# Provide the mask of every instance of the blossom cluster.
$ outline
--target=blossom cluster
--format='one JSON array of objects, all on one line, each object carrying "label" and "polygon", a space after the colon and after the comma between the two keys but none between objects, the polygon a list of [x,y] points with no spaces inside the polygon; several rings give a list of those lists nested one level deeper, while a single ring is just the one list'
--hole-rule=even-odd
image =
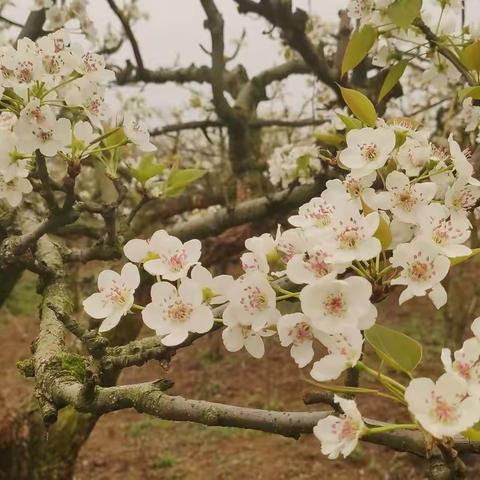
[{"label": "blossom cluster", "polygon": [[322,172],[322,167],[320,159],[318,156],[318,150],[315,146],[307,145],[293,145],[290,144],[275,148],[268,160],[268,171],[269,179],[273,185],[277,185],[285,189],[296,180],[301,184],[306,184],[313,183],[316,175]]},{"label": "blossom cluster", "polygon": [[[67,162],[79,163],[85,158],[92,156],[103,162],[111,175],[115,175],[115,165],[107,165],[106,153],[129,142],[136,144],[141,150],[152,151],[156,147],[149,141],[149,134],[144,125],[131,116],[126,115],[123,121],[123,128],[118,127],[105,130],[104,125],[110,120],[104,97],[105,84],[114,78],[113,72],[105,68],[105,60],[98,54],[83,51],[79,45],[71,42],[65,31],[59,30],[39,39],[36,43],[27,38],[20,39],[15,49],[11,46],[0,47],[0,67],[2,74],[0,81],[0,135],[1,139],[0,188],[0,199],[4,199],[13,207],[19,206],[23,195],[33,190],[29,177],[34,171],[38,155],[46,157],[61,157]],[[103,140],[121,130],[123,135],[119,144],[107,146]]]},{"label": "blossom cluster", "polygon": [[[98,278],[99,290],[84,301],[85,311],[94,318],[103,319],[99,331],[106,331],[116,326],[123,315],[139,309],[145,324],[159,335],[163,344],[173,346],[182,344],[191,333],[201,334],[210,331],[216,322],[223,324],[222,337],[226,350],[234,352],[245,348],[254,358],[261,358],[265,351],[264,338],[277,336],[281,345],[290,349],[290,355],[301,369],[311,363],[311,376],[318,382],[336,380],[347,369],[357,365],[362,354],[364,331],[372,327],[377,317],[374,292],[386,292],[395,285],[405,286],[399,297],[400,304],[416,296],[428,296],[438,309],[445,304],[447,294],[441,283],[451,267],[451,260],[470,256],[473,252],[466,243],[472,233],[468,216],[480,197],[480,183],[475,177],[467,154],[450,135],[448,153],[432,144],[427,133],[403,123],[389,125],[379,119],[376,126],[348,130],[345,136],[346,147],[337,154],[336,162],[346,171],[345,179],[329,180],[321,195],[310,200],[288,219],[291,228],[250,238],[245,242],[246,252],[240,257],[244,273],[236,279],[227,275],[214,277],[200,263],[201,243],[194,239],[184,243],[164,230],[157,231],[149,240],[133,239],[126,243],[123,253],[131,261],[119,273],[104,271]],[[429,381],[413,380],[404,396],[418,423],[433,435],[449,435],[450,430],[437,430],[422,416],[426,409],[431,421],[434,408],[437,421],[454,423],[453,431],[460,432],[471,425],[472,413],[460,421],[452,405],[444,403],[438,389],[448,388],[455,392],[455,403],[465,413],[473,402],[465,385],[453,390],[462,372],[471,377],[458,357],[480,355],[479,346],[471,340],[455,357],[457,361],[448,363],[446,352],[442,356],[448,372],[437,388]],[[325,453],[334,459],[339,453],[348,454],[366,430],[354,402],[338,399],[346,416],[322,419],[315,431]],[[140,278],[137,264],[156,279],[151,289],[151,302],[144,307],[134,304],[134,293]],[[315,360],[315,344],[322,346],[326,354]]]}]

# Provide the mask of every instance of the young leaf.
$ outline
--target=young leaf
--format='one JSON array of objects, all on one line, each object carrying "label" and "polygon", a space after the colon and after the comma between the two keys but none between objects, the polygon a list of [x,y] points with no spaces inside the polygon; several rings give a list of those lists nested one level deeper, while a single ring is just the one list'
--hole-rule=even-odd
[{"label": "young leaf", "polygon": [[190,184],[194,182],[206,174],[206,170],[196,169],[192,168],[190,169],[176,170],[172,171],[167,180],[165,184],[164,190],[164,194],[168,196],[176,196],[183,192],[184,189]]},{"label": "young leaf", "polygon": [[386,12],[391,21],[397,26],[401,28],[407,29],[420,14],[420,12],[422,5],[422,0],[395,0],[388,8]]},{"label": "young leaf", "polygon": [[356,67],[366,56],[377,39],[377,32],[371,25],[365,25],[360,29],[355,30],[349,40],[344,55],[341,68],[341,77],[348,71]]},{"label": "young leaf", "polygon": [[462,435],[466,438],[470,440],[475,442],[479,442],[480,440],[480,430],[477,429],[472,427],[473,428],[468,428],[466,431],[462,432]]},{"label": "young leaf", "polygon": [[480,86],[475,86],[471,87],[467,87],[463,88],[458,91],[458,96],[460,101],[463,101],[465,98],[470,97],[474,99],[480,99]]},{"label": "young leaf", "polygon": [[391,67],[386,76],[382,86],[379,94],[378,101],[381,101],[393,88],[399,80],[404,73],[405,69],[409,62],[410,61],[405,59],[400,61]]},{"label": "young leaf", "polygon": [[315,138],[319,143],[337,148],[338,148],[343,144],[345,140],[345,136],[334,132],[330,133],[315,133]]},{"label": "young leaf", "polygon": [[392,240],[392,235],[390,227],[383,217],[380,215],[379,225],[376,231],[375,231],[374,235],[380,242],[383,250],[387,249],[390,244],[391,244]]},{"label": "young leaf", "polygon": [[137,168],[131,170],[133,177],[143,184],[151,178],[161,174],[166,166],[154,162],[155,158],[154,154],[150,153],[143,156]]},{"label": "young leaf", "polygon": [[349,116],[338,113],[336,114],[344,124],[346,128],[347,131],[354,129],[358,129],[362,126],[361,122],[357,119]]},{"label": "young leaf", "polygon": [[371,101],[366,96],[360,92],[349,88],[340,87],[342,96],[345,102],[356,117],[369,126],[375,126],[377,116],[375,108]]},{"label": "young leaf", "polygon": [[419,363],[422,357],[422,347],[419,342],[403,333],[381,325],[376,324],[365,332],[365,339],[370,344],[377,354],[385,363],[393,368],[410,374],[416,367]]},{"label": "young leaf", "polygon": [[480,253],[480,248],[476,248],[472,249],[472,253],[469,255],[458,257],[454,257],[450,258],[450,262],[452,266],[462,263],[467,260],[476,256]]},{"label": "young leaf", "polygon": [[462,63],[470,70],[474,70],[480,73],[480,41],[475,41],[477,42],[472,43],[464,48],[461,52],[459,56]]}]

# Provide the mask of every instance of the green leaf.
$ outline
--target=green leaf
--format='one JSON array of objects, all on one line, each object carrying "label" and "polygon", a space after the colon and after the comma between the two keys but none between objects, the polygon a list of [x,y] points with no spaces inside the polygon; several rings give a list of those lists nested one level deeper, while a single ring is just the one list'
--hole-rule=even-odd
[{"label": "green leaf", "polygon": [[133,177],[137,179],[140,183],[144,184],[150,179],[161,174],[166,167],[162,164],[155,163],[155,155],[151,153],[143,156],[137,168],[131,170]]},{"label": "green leaf", "polygon": [[422,0],[395,0],[387,9],[386,14],[395,25],[401,28],[406,29],[411,26],[414,20],[420,15],[420,11],[422,6]]},{"label": "green leaf", "polygon": [[176,196],[183,192],[184,189],[190,184],[194,182],[202,177],[206,174],[206,170],[196,169],[192,168],[192,169],[175,170],[171,172],[165,184],[163,193],[168,196]]},{"label": "green leaf", "polygon": [[381,325],[376,324],[364,333],[365,339],[370,344],[377,354],[385,363],[393,368],[410,374],[416,367],[419,363],[422,357],[422,345],[414,339],[400,332]]},{"label": "green leaf", "polygon": [[341,68],[341,77],[348,71],[356,67],[366,56],[377,39],[377,31],[371,25],[365,25],[360,29],[355,30],[349,40],[344,55]]},{"label": "green leaf", "polygon": [[382,86],[379,94],[378,101],[381,101],[393,88],[397,83],[403,74],[410,60],[401,60],[391,67],[386,76]]},{"label": "green leaf", "polygon": [[469,87],[463,88],[458,91],[458,96],[460,101],[463,101],[465,98],[470,97],[474,99],[480,99],[480,86],[472,86],[474,87]]},{"label": "green leaf", "polygon": [[474,70],[480,73],[480,41],[475,41],[477,42],[472,43],[466,47],[460,52],[459,57],[462,63],[470,70]]},{"label": "green leaf", "polygon": [[463,436],[470,440],[475,442],[479,442],[480,440],[480,430],[479,430],[475,428],[468,428],[467,430],[461,433]]},{"label": "green leaf", "polygon": [[343,144],[345,140],[345,136],[337,133],[315,133],[315,139],[322,144],[333,147],[338,148]]},{"label": "green leaf", "polygon": [[124,132],[123,128],[117,128],[119,127],[112,129],[108,130],[110,131],[104,132],[107,134],[111,132],[113,132],[111,134],[107,135],[106,134],[104,139],[103,137],[102,143],[107,147],[112,147],[120,144],[127,141],[128,140]]},{"label": "green leaf", "polygon": [[480,248],[476,248],[472,249],[472,253],[469,255],[458,257],[456,257],[450,258],[450,262],[452,266],[457,265],[466,261],[479,254],[480,254]]},{"label": "green leaf", "polygon": [[342,96],[347,105],[356,117],[369,126],[373,127],[376,123],[377,116],[375,108],[371,101],[366,96],[360,92],[349,88],[340,87]]},{"label": "green leaf", "polygon": [[361,122],[357,119],[349,116],[338,113],[337,114],[337,115],[344,124],[347,130],[348,131],[354,129],[358,129],[362,127],[362,126]]}]

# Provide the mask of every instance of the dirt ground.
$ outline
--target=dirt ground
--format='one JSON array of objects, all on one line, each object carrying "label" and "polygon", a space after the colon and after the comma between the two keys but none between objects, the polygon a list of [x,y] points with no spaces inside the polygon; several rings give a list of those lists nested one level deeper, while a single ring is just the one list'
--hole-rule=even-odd
[{"label": "dirt ground", "polygon": [[[204,426],[166,421],[128,411],[109,413],[100,419],[90,438],[82,450],[77,465],[76,480],[146,479],[219,480],[261,479],[266,480],[346,480],[359,479],[378,480],[425,479],[423,463],[407,454],[391,452],[382,447],[363,443],[347,460],[330,461],[321,455],[319,442],[311,434],[298,440],[239,429]],[[302,401],[303,394],[311,389],[302,378],[309,372],[299,370],[289,356],[289,352],[272,339],[268,342],[266,358],[259,362],[244,352],[234,354],[226,353],[217,334],[212,338],[200,340],[195,346],[178,353],[166,373],[156,362],[126,370],[119,380],[123,384],[152,380],[166,375],[176,382],[171,392],[190,397],[253,407],[283,410],[315,408],[305,406]],[[2,379],[0,398],[7,404],[31,394],[31,382],[21,378],[15,368],[15,361],[28,356],[29,346],[37,331],[36,313],[20,299],[14,299],[0,313],[0,375]],[[424,301],[413,302],[408,311],[398,309],[393,301],[380,307],[380,322],[402,322],[405,332],[426,338],[427,348],[423,368],[429,371],[438,370],[441,344],[441,320]],[[360,401],[364,415],[387,421],[401,419],[403,415],[387,400],[365,398]],[[480,471],[471,473],[471,478],[480,478]],[[34,295],[27,284],[27,290],[29,298]]]}]

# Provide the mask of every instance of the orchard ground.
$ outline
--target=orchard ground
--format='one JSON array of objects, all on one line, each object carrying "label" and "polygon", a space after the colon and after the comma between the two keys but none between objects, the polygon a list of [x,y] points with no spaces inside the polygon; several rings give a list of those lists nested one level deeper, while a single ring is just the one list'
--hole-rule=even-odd
[{"label": "orchard ground", "polygon": [[[218,480],[257,479],[274,480],[347,480],[364,478],[371,480],[424,479],[424,463],[405,453],[395,453],[381,447],[364,443],[346,460],[330,461],[320,453],[320,444],[312,434],[297,440],[241,429],[213,427],[167,421],[129,411],[121,411],[102,416],[81,452],[77,464],[75,480],[147,479]],[[133,367],[122,372],[120,383],[149,381],[165,376],[175,378],[176,383],[171,392],[194,398],[260,408],[281,410],[324,409],[322,405],[307,407],[302,402],[303,395],[313,389],[303,380],[308,377],[309,367],[299,370],[288,353],[275,339],[267,339],[267,353],[263,361],[255,360],[244,351],[234,354],[224,351],[219,332],[201,340],[192,347],[178,352],[167,371],[154,361],[141,368]],[[0,421],[0,428],[19,403],[31,395],[33,382],[21,378],[15,367],[16,360],[27,357],[37,331],[35,281],[29,277],[23,279],[0,314],[0,375],[3,383],[0,395],[0,410],[4,419]],[[451,331],[440,313],[436,313],[427,299],[414,300],[399,309],[397,297],[393,295],[379,306],[379,323],[398,325],[405,332],[419,339],[426,346],[420,371],[433,377],[441,371],[440,351]],[[358,399],[365,416],[388,421],[406,421],[398,408],[387,400],[366,397]],[[467,458],[466,462],[472,465],[471,478],[480,478],[480,465],[474,466],[475,458]],[[473,262],[466,275],[473,281],[480,268],[480,264]],[[145,328],[142,335],[150,335],[151,331]]]}]

